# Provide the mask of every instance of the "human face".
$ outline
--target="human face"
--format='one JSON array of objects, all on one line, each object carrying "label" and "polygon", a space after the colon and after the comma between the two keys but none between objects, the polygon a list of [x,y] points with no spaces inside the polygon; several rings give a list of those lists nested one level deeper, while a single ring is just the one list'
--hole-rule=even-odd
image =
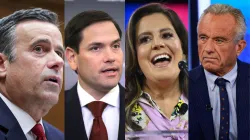
[{"label": "human face", "polygon": [[15,33],[16,39],[15,45],[16,59],[12,62],[7,62],[6,81],[6,90],[11,101],[21,107],[29,105],[31,108],[33,104],[34,105],[43,105],[45,104],[52,105],[56,104],[58,100],[58,96],[60,92],[62,87],[63,67],[64,63],[63,58],[63,54],[62,36],[60,32],[56,26],[50,23],[32,20],[19,23],[16,27]]},{"label": "human face", "polygon": [[228,14],[218,15],[214,15],[209,13],[204,16],[200,21],[198,25],[198,48],[199,58],[202,65],[206,70],[218,76],[222,76],[229,72],[234,66],[236,63],[237,57],[244,48],[245,46],[245,42],[246,41],[242,40],[236,42],[235,38],[236,34],[235,30],[237,25],[235,19],[232,15]]},{"label": "human face", "polygon": [[153,13],[155,14],[148,15],[144,17],[139,21],[137,25],[136,38],[136,42],[137,54],[139,65],[146,78],[146,82],[150,81],[157,82],[165,80],[170,81],[177,81],[180,71],[178,67],[178,63],[183,59],[183,53],[180,40],[174,28],[171,23],[165,15],[161,13]]},{"label": "human face", "polygon": [[120,79],[122,72],[123,54],[121,49],[121,45],[119,33],[114,25],[111,21],[105,21],[103,22],[99,22],[92,24],[84,29],[82,32],[82,40],[79,46],[79,53],[74,56],[75,61],[69,61],[71,68],[78,71],[79,81],[82,87],[89,92],[92,91],[99,93],[106,93],[110,90],[117,85]]}]

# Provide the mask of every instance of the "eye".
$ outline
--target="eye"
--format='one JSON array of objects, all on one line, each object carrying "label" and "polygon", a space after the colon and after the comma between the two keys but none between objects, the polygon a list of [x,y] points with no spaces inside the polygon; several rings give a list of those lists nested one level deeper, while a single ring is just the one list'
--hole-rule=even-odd
[{"label": "eye", "polygon": [[205,36],[199,36],[199,39],[203,41],[204,41],[208,38]]},{"label": "eye", "polygon": [[60,51],[56,51],[56,52],[58,55],[59,56],[62,58],[64,57],[64,54]]},{"label": "eye", "polygon": [[114,44],[112,47],[116,49],[120,48],[120,44]]},{"label": "eye", "polygon": [[41,46],[36,46],[35,48],[34,46],[34,51],[39,54],[43,53],[44,51],[43,47]]},{"label": "eye", "polygon": [[91,47],[90,50],[92,51],[96,51],[100,50],[100,47],[98,46],[93,46],[95,47]]},{"label": "eye", "polygon": [[173,35],[173,34],[168,32],[167,33],[163,33],[162,36],[163,39],[168,39],[174,36]]},{"label": "eye", "polygon": [[215,40],[217,44],[221,44],[225,42],[224,41],[223,39],[215,39]]},{"label": "eye", "polygon": [[144,36],[140,38],[139,39],[139,44],[142,44],[147,43],[152,39],[148,36]]}]

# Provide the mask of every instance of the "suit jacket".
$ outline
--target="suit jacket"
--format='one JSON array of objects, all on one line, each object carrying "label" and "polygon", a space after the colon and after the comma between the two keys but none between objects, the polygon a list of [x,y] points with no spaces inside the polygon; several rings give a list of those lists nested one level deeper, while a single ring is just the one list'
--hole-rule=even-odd
[{"label": "suit jacket", "polygon": [[[22,130],[17,120],[8,107],[0,97],[0,140],[27,140],[25,135]],[[45,121],[43,119],[43,125],[44,127],[47,140],[64,140],[64,136],[62,132],[57,129]]]},{"label": "suit jacket", "polygon": [[[79,99],[77,91],[77,84],[70,89],[71,90],[65,91],[65,140],[88,140],[88,138],[85,130],[85,126],[83,120],[81,108]],[[120,120],[118,136],[118,140],[124,140],[125,138],[125,106],[124,101],[125,89],[120,85],[119,84],[120,92]]]},{"label": "suit jacket", "polygon": [[[189,72],[189,129],[189,140],[215,140],[214,126],[213,121],[212,110],[210,106],[210,102],[207,84],[203,66],[199,66]],[[238,66],[236,82],[236,101],[237,123],[237,129],[238,133],[237,140],[244,140],[249,139],[249,133],[250,129],[249,124],[249,80],[250,73],[249,75],[250,68],[249,70],[249,64],[242,62],[238,60],[237,63]]]}]

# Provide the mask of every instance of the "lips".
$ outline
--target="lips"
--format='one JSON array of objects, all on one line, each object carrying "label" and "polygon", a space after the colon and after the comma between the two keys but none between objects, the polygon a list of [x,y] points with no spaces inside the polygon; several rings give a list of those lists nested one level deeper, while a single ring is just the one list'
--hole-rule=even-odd
[{"label": "lips", "polygon": [[101,70],[101,74],[103,74],[108,77],[116,77],[119,70],[119,68],[117,67],[107,67],[102,69]]},{"label": "lips", "polygon": [[154,56],[151,60],[151,62],[153,65],[157,65],[157,63],[168,62],[170,62],[172,58],[169,54],[165,53],[161,54],[158,54]]},{"label": "lips", "polygon": [[44,81],[46,81],[54,83],[59,85],[60,87],[61,83],[61,78],[58,76],[47,76]]}]

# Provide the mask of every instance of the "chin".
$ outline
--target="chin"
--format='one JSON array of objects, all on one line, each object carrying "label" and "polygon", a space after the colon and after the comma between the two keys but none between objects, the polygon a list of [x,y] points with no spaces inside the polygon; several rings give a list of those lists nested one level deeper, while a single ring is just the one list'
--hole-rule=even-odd
[{"label": "chin", "polygon": [[59,93],[57,92],[58,93],[52,92],[46,92],[44,93],[43,94],[43,98],[44,102],[46,102],[48,104],[54,105],[58,103],[59,97]]}]

